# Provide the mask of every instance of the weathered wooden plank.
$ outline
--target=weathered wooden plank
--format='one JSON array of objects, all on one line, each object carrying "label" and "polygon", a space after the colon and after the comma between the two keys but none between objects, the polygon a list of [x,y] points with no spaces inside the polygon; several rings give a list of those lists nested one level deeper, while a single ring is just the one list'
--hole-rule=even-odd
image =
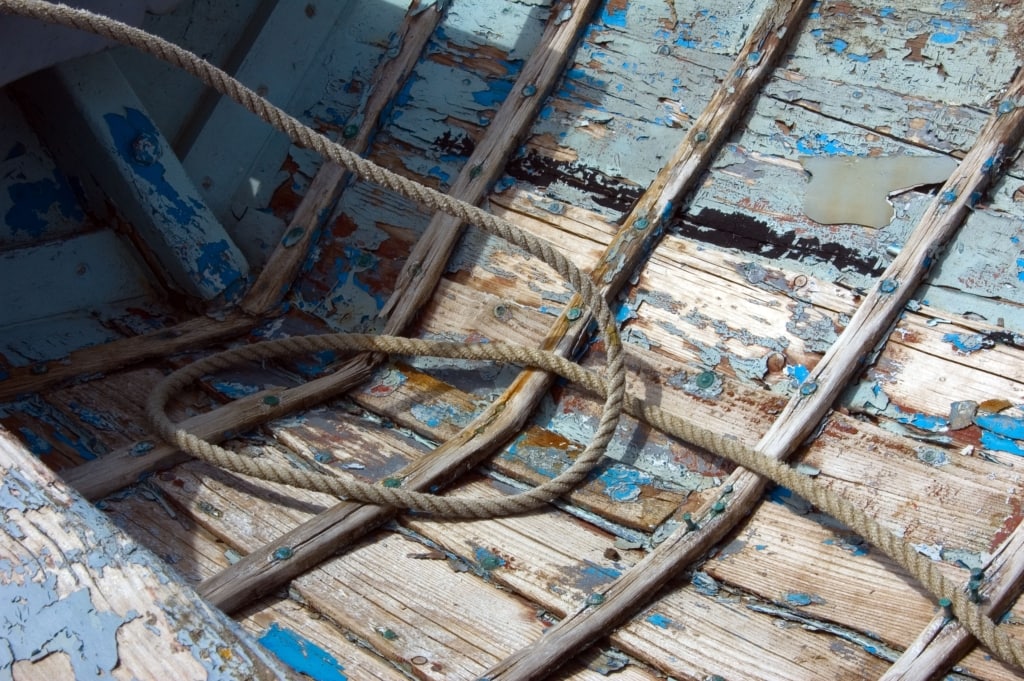
[{"label": "weathered wooden plank", "polygon": [[[101,195],[93,198],[99,209],[107,199],[130,222],[138,241],[179,290],[206,301],[229,301],[245,287],[249,269],[245,258],[205,203],[163,136],[108,54],[99,54],[57,66],[50,72],[36,75],[17,90],[24,107],[29,107],[38,133],[67,160],[74,159],[74,172],[89,186],[96,182]],[[62,116],[61,112],[74,111],[71,117]]]},{"label": "weathered wooden plank", "polygon": [[220,613],[206,605],[159,560],[111,526],[98,511],[73,493],[4,431],[0,433],[0,494],[4,515],[0,587],[12,608],[4,611],[7,652],[1,668],[30,677],[35,661],[50,656],[62,658],[56,669],[71,669],[76,676],[92,676],[98,672],[125,673],[140,677],[171,677],[184,673],[197,678],[293,678],[283,666],[274,661],[250,638],[242,634]]},{"label": "weathered wooden plank", "polygon": [[[348,172],[333,163],[325,163],[318,171],[285,230],[283,238],[271,255],[259,276],[241,303],[241,307],[252,315],[265,314],[278,304],[294,280],[328,212],[333,208],[348,179]],[[435,5],[434,11],[424,11],[418,0],[413,1],[394,39],[400,50],[396,57],[386,59],[374,73],[364,105],[355,118],[359,123],[350,123],[342,132],[347,148],[359,154],[365,151],[385,109],[391,106],[394,98],[418,61],[425,45],[442,17],[442,5]]]},{"label": "weathered wooden plank", "polygon": [[44,362],[37,365],[12,369],[6,380],[0,381],[0,401],[9,400],[23,393],[40,391],[77,376],[83,377],[113,371],[147,359],[165,356],[243,333],[253,327],[255,321],[244,315],[229,312],[220,319],[197,317],[176,325],[131,337],[117,339],[105,344],[76,350],[61,361]]},{"label": "weathered wooden plank", "polygon": [[[350,678],[367,678],[395,681],[406,678],[395,667],[348,639],[343,631],[311,609],[293,600],[276,598],[257,602],[237,617],[242,627],[265,648],[293,670],[317,678],[328,678],[339,673]],[[151,488],[139,488],[128,493],[105,499],[101,506],[107,518],[151,551],[158,555],[189,583],[194,584],[217,573],[237,557],[235,550],[218,540],[184,513],[178,513],[168,504],[158,502]]]}]

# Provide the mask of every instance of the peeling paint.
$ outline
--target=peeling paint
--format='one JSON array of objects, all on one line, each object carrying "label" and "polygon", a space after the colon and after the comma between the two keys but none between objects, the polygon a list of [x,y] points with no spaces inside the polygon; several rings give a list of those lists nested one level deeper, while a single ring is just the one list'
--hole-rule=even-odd
[{"label": "peeling paint", "polygon": [[258,641],[292,669],[317,681],[347,681],[348,677],[343,673],[345,668],[338,660],[327,651],[299,634],[274,622]]},{"label": "peeling paint", "polygon": [[37,660],[54,653],[66,653],[77,678],[90,678],[100,674],[109,674],[118,666],[117,633],[120,626],[139,616],[133,612],[124,618],[113,612],[96,610],[88,588],[81,588],[62,596],[58,587],[56,574],[40,572],[30,576],[23,566],[15,567],[3,559],[0,563],[0,601],[6,605],[0,609],[0,628],[4,633],[5,646],[0,651],[0,670],[10,674],[14,663],[23,660]]}]

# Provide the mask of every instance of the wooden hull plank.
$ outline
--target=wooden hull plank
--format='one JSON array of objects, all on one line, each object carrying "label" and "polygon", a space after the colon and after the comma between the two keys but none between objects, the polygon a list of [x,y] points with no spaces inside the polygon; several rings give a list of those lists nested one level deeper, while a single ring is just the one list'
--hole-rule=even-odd
[{"label": "wooden hull plank", "polygon": [[[74,173],[85,178],[86,185],[99,181],[97,203],[108,197],[130,224],[140,249],[159,266],[169,285],[204,302],[231,302],[246,287],[249,268],[244,256],[208,207],[163,136],[109,55],[98,54],[54,67],[53,71],[35,75],[19,88],[19,95],[31,111],[39,132],[47,137],[47,143],[75,162]],[[70,118],[57,114],[56,110],[74,112]]]},{"label": "wooden hull plank", "polygon": [[[0,462],[5,523],[3,549],[5,568],[0,576],[0,588],[9,593],[4,600],[14,605],[15,611],[7,611],[8,656],[4,663],[10,673],[31,675],[31,668],[41,656],[63,658],[76,676],[94,675],[98,669],[111,673],[120,669],[135,677],[172,677],[184,673],[197,678],[294,678],[224,616],[204,603],[161,561],[114,528],[100,513],[67,488],[5,431],[0,434]],[[86,618],[92,625],[69,632],[67,626]]]}]

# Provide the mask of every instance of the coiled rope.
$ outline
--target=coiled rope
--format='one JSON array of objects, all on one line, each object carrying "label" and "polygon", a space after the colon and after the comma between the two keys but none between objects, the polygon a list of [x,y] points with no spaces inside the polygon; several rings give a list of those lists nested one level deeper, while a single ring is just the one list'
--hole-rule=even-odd
[{"label": "coiled rope", "polygon": [[[961,587],[945,577],[937,567],[909,544],[842,497],[784,463],[768,458],[733,438],[716,433],[625,394],[625,373],[621,342],[606,302],[590,280],[548,243],[524,233],[511,223],[377,166],[320,135],[212,65],[173,44],[138,29],[87,11],[37,0],[0,0],[1,11],[87,31],[134,47],[185,70],[265,120],[298,145],[312,149],[356,174],[428,207],[448,213],[503,238],[547,262],[578,291],[598,321],[598,332],[607,345],[607,379],[553,353],[505,343],[461,344],[356,334],[332,334],[290,338],[249,345],[205,358],[169,375],[154,391],[146,408],[157,434],[181,448],[211,463],[237,472],[372,503],[419,509],[447,517],[489,517],[531,509],[573,488],[599,460],[623,410],[665,432],[711,451],[796,492],[825,512],[854,529],[910,573],[938,599],[948,602],[951,611],[967,630],[999,658],[1024,669],[1024,646],[991,620]],[[277,466],[230,452],[175,427],[163,411],[170,396],[203,375],[240,362],[330,349],[347,352],[365,351],[507,362],[551,371],[607,399],[594,439],[573,465],[557,477],[532,491],[493,502],[469,498],[438,496],[344,480],[339,477]]]}]

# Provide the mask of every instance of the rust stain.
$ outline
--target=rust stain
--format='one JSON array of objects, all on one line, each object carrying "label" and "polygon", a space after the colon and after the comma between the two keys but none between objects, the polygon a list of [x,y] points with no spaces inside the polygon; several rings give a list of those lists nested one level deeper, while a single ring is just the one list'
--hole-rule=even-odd
[{"label": "rust stain", "polygon": [[994,535],[989,545],[989,552],[995,551],[1013,532],[1024,519],[1020,497],[1012,494],[1008,496],[1008,500],[1011,510],[1010,514],[1006,516]]},{"label": "rust stain", "polygon": [[277,186],[269,200],[269,207],[275,216],[285,221],[290,220],[303,197],[295,189],[295,175],[302,175],[297,164],[290,154],[282,162],[280,169],[287,173],[287,177]]}]

